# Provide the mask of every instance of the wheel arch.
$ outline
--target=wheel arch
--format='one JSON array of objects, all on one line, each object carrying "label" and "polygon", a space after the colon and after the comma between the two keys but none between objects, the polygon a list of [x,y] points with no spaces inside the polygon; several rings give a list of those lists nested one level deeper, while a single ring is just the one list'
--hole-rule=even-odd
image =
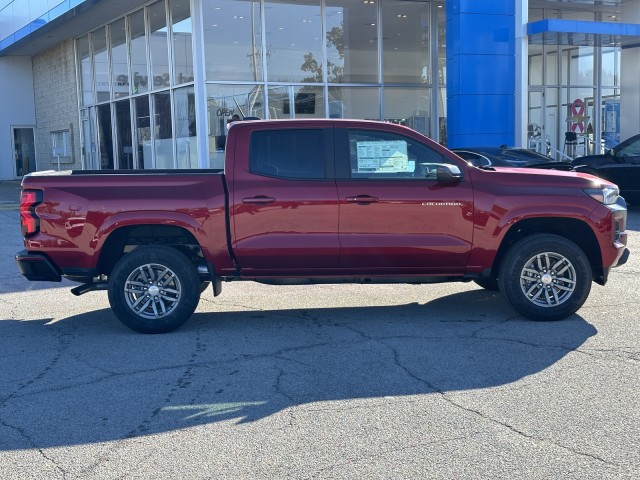
[{"label": "wheel arch", "polygon": [[120,258],[127,253],[142,245],[163,245],[175,248],[183,253],[197,266],[207,264],[202,247],[191,231],[181,226],[149,223],[149,224],[123,226],[115,229],[107,236],[100,250],[100,254],[97,265],[98,273],[109,275]]},{"label": "wheel arch", "polygon": [[597,282],[603,273],[601,252],[596,235],[589,225],[584,221],[572,218],[560,218],[536,217],[523,219],[512,225],[506,233],[498,250],[492,266],[491,273],[495,278],[500,269],[501,264],[507,251],[519,240],[533,234],[555,234],[570,240],[583,250],[589,261],[592,272],[592,276]]}]

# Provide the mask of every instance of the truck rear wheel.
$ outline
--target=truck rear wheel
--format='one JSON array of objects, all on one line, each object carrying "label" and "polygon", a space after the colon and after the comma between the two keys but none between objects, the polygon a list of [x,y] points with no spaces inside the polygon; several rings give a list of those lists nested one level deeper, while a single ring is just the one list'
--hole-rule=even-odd
[{"label": "truck rear wheel", "polygon": [[575,313],[585,302],[589,294],[592,281],[591,268],[585,254],[575,243],[561,236],[550,234],[535,234],[516,242],[507,253],[502,263],[498,280],[500,292],[519,314],[533,320],[546,321],[561,320]]},{"label": "truck rear wheel", "polygon": [[186,256],[174,248],[158,245],[139,247],[122,257],[115,266],[109,278],[108,295],[112,309],[120,321],[133,330],[143,333],[166,333],[179,327],[191,317],[198,303],[200,294],[200,281],[196,268]]}]

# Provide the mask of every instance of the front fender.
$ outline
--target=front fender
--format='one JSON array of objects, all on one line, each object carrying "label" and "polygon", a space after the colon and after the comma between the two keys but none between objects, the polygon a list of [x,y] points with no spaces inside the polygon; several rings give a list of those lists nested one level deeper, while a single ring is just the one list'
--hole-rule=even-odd
[{"label": "front fender", "polygon": [[[597,206],[584,203],[563,202],[558,198],[539,202],[509,206],[493,205],[489,212],[475,212],[481,221],[475,222],[474,237],[474,243],[468,265],[468,273],[473,274],[482,273],[493,267],[500,251],[504,249],[504,242],[507,237],[512,239],[518,237],[519,226],[526,226],[528,233],[559,233],[564,230],[570,231],[577,226],[584,225],[596,237],[596,227],[590,215]],[[580,231],[587,231],[580,227]]]}]

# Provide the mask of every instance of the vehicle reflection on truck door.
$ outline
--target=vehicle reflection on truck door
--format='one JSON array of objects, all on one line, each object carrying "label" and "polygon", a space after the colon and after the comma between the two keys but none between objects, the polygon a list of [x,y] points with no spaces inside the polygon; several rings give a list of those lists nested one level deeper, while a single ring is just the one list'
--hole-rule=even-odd
[{"label": "vehicle reflection on truck door", "polygon": [[[365,129],[338,129],[336,133],[336,153],[337,185],[340,202],[340,241],[342,246],[339,267],[380,274],[404,271],[408,274],[449,272],[463,273],[471,246],[473,226],[473,195],[470,182],[464,178],[468,170],[465,164],[449,159],[436,149],[407,136]],[[456,166],[452,169],[463,174],[462,181],[446,183],[437,181],[437,171],[447,164]]]},{"label": "vehicle reflection on truck door", "polygon": [[[333,149],[325,147],[332,137],[332,130],[320,128],[267,130],[255,125],[252,129],[242,129],[235,144],[235,159],[233,186],[233,201],[231,206],[234,249],[241,265],[246,273],[264,274],[287,271],[294,275],[297,269],[306,273],[311,269],[324,272],[336,267],[340,251],[338,237],[338,207],[336,187],[332,171]],[[246,157],[247,153],[250,158],[247,166]],[[247,270],[244,265],[252,267]]]}]

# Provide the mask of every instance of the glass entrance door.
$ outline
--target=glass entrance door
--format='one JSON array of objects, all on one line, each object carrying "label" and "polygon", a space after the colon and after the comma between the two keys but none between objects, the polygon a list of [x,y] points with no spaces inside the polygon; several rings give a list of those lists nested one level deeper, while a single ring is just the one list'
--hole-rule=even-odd
[{"label": "glass entrance door", "polygon": [[15,170],[16,176],[23,176],[36,170],[35,148],[34,133],[34,127],[13,127],[12,132],[13,152],[15,164]]}]

